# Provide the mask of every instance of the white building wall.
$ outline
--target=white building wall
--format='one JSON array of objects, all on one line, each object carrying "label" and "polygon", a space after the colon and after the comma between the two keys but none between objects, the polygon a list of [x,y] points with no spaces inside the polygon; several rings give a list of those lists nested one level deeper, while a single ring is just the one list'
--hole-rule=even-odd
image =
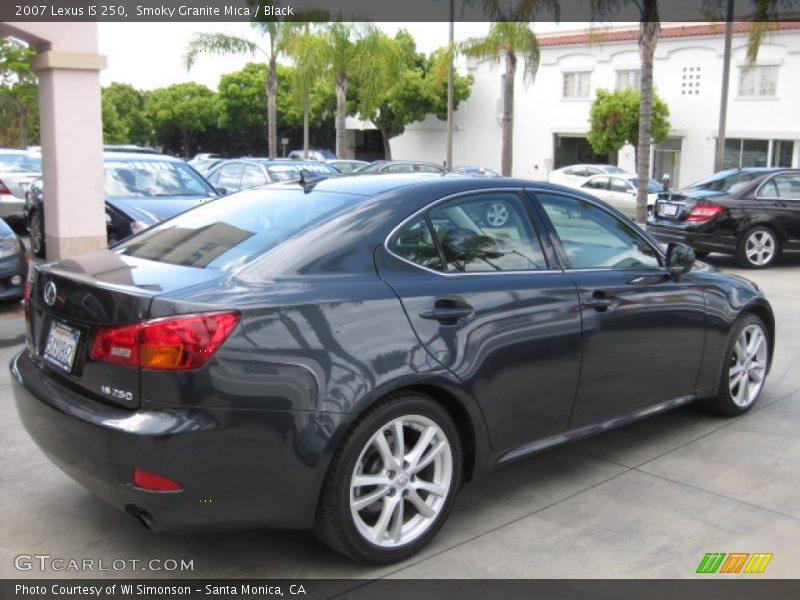
[{"label": "white building wall", "polygon": [[[599,86],[614,90],[617,70],[639,68],[638,43],[630,41],[562,46],[543,46],[539,71],[533,84],[525,86],[518,68],[515,95],[515,132],[513,176],[546,180],[548,168],[554,158],[554,134],[586,136],[590,106]],[[654,62],[654,78],[657,91],[670,107],[671,138],[679,138],[681,143],[678,183],[685,185],[713,173],[719,110],[723,55],[723,36],[716,35],[678,38],[663,38],[659,41]],[[727,124],[727,138],[740,138],[795,140],[793,164],[800,167],[800,121],[796,114],[800,103],[800,29],[771,33],[762,44],[756,64],[779,65],[777,97],[764,99],[738,98],[739,68],[745,64],[746,35],[734,35]],[[500,171],[501,128],[498,110],[504,66],[483,62],[479,64],[462,63],[459,70],[474,74],[475,81],[470,98],[460,106],[455,115],[454,163],[485,166]],[[430,116],[425,121],[412,124],[403,135],[390,141],[394,159],[421,159],[442,163],[445,155],[446,123]],[[579,70],[591,71],[591,91],[589,99],[562,99],[562,72]],[[631,171],[636,170],[633,147],[626,147],[619,152],[618,164]],[[683,93],[684,75],[700,76],[690,81],[699,84],[699,93]]]}]

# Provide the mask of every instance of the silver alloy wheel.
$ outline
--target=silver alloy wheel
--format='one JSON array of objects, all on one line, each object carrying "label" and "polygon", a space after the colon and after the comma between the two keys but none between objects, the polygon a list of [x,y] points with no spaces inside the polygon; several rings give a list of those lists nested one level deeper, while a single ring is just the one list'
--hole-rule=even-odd
[{"label": "silver alloy wheel", "polygon": [[350,510],[357,530],[370,543],[386,548],[395,548],[409,543],[420,537],[433,525],[444,506],[453,481],[453,458],[450,444],[444,432],[432,419],[419,415],[408,415],[393,420],[381,427],[369,440],[359,455],[350,484]]},{"label": "silver alloy wheel", "polygon": [[745,255],[748,261],[754,265],[761,266],[768,264],[774,257],[776,250],[776,242],[775,238],[769,231],[759,230],[749,235],[745,243]]},{"label": "silver alloy wheel", "polygon": [[509,216],[508,208],[504,204],[498,203],[492,203],[486,211],[486,219],[489,224],[494,227],[501,227],[507,223]]},{"label": "silver alloy wheel", "polygon": [[734,346],[728,371],[730,396],[736,405],[743,408],[748,406],[755,401],[763,385],[766,373],[768,353],[766,336],[762,328],[758,325],[753,323],[744,328],[740,333]]}]

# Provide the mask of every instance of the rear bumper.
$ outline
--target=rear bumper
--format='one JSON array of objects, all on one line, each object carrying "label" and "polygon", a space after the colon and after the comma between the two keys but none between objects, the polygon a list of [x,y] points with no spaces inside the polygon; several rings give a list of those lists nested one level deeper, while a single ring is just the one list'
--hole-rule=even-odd
[{"label": "rear bumper", "polygon": [[0,194],[0,218],[20,217],[19,218],[24,217],[24,198],[18,198],[12,194]]},{"label": "rear bumper", "polygon": [[[84,397],[43,374],[27,350],[12,358],[11,367],[13,395],[24,427],[48,458],[76,481],[111,504],[129,512],[146,511],[155,522],[155,528],[171,531],[207,531],[260,527],[282,529],[309,528],[313,523],[318,495],[327,462],[322,459],[330,443],[330,432],[342,423],[337,415],[290,411],[174,408],[129,410],[108,406]],[[174,492],[151,492],[132,485],[133,467],[164,475],[181,483],[184,489]]]},{"label": "rear bumper", "polygon": [[735,237],[689,230],[682,225],[668,226],[662,226],[655,224],[650,220],[646,227],[646,231],[662,243],[679,242],[686,244],[699,251],[706,252],[717,252],[731,254],[736,253],[737,241]]}]

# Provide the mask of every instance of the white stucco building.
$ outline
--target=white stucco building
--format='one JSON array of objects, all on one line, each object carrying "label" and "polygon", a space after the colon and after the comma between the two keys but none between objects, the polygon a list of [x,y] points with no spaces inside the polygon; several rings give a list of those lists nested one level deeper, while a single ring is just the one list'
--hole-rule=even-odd
[{"label": "white stucco building", "polygon": [[[586,141],[589,111],[597,88],[611,88],[638,83],[638,25],[630,27],[539,36],[541,63],[534,84],[525,87],[518,67],[515,97],[514,176],[546,180],[549,170],[579,161],[610,162],[635,171],[633,147],[625,147],[614,157],[595,157]],[[669,105],[671,129],[668,139],[653,148],[652,173],[657,180],[665,173],[670,174],[673,185],[685,185],[706,176],[714,171],[724,47],[724,24],[663,24],[654,62],[654,78],[657,92]],[[727,166],[800,166],[800,22],[786,22],[764,39],[754,68],[748,70],[745,61],[748,25],[735,23],[729,95],[725,161]],[[454,163],[500,168],[502,66],[487,62],[463,61],[459,69],[473,73],[475,81],[470,98],[459,106],[454,119]],[[423,159],[441,163],[446,153],[446,123],[431,116],[425,121],[412,124],[403,135],[390,141],[394,159]]]}]

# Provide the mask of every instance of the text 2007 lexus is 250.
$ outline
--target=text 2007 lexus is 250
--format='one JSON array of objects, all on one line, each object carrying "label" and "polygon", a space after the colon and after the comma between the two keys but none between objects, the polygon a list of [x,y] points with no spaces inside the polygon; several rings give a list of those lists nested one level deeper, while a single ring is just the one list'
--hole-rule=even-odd
[{"label": "text 2007 lexus is 250", "polygon": [[666,251],[619,212],[576,190],[528,181],[417,174],[379,177],[310,178],[251,190],[209,202],[161,223],[108,250],[38,266],[32,272],[27,293],[27,347],[11,363],[14,394],[23,425],[50,459],[80,483],[152,528],[176,531],[255,527],[312,528],[323,541],[356,560],[377,563],[399,560],[423,548],[443,525],[463,482],[515,459],[699,399],[726,415],[742,415],[758,400],[773,357],[774,323],[770,306],[757,286],[695,261],[691,248],[674,243]]}]

